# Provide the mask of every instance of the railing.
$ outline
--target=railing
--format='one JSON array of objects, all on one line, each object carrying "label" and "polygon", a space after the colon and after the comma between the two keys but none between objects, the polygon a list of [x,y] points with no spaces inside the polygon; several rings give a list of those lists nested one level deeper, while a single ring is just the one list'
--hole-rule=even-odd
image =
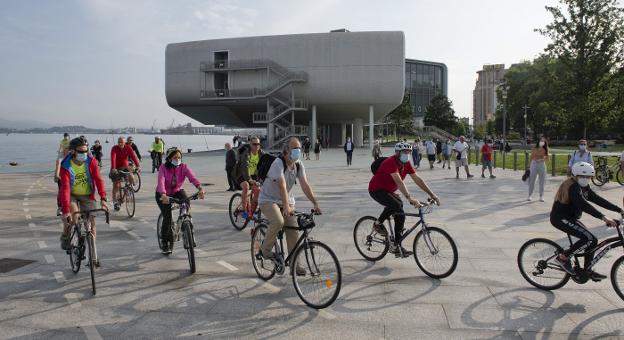
[{"label": "railing", "polygon": [[257,124],[260,123],[264,123],[268,122],[268,116],[267,112],[253,112],[252,115],[252,121]]},{"label": "railing", "polygon": [[446,138],[451,139],[455,139],[455,136],[448,132],[437,127],[433,126],[426,126],[422,129],[425,133],[429,133],[433,132],[438,134]]},{"label": "railing", "polygon": [[200,71],[205,72],[231,70],[259,69],[268,68],[276,74],[283,78],[289,78],[294,80],[307,81],[308,79],[308,74],[303,71],[291,71],[270,59],[241,59],[237,60],[216,60],[212,62],[200,62]]}]

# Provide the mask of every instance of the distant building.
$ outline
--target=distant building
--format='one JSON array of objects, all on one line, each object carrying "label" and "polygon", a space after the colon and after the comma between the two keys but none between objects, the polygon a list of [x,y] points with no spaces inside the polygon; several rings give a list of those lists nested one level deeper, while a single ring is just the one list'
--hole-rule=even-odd
[{"label": "distant building", "polygon": [[478,76],[473,94],[473,123],[474,127],[484,124],[489,120],[494,119],[494,117],[498,103],[496,93],[497,88],[501,85],[505,74],[507,70],[504,64],[494,64],[492,65],[484,65],[482,70],[477,72]]},{"label": "distant building", "polygon": [[410,96],[416,126],[420,127],[424,126],[424,118],[426,110],[434,96],[441,95],[448,96],[448,71],[446,65],[442,63],[425,61],[410,59],[406,59],[405,66],[405,87]]}]

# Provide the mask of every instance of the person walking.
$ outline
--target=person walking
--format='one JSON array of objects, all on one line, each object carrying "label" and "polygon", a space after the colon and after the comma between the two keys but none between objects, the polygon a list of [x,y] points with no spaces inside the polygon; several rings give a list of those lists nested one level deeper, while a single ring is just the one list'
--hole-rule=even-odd
[{"label": "person walking", "polygon": [[376,160],[381,157],[382,153],[380,144],[379,140],[375,140],[374,143],[372,151],[372,155],[374,159],[375,160]]},{"label": "person walking", "polygon": [[441,139],[436,138],[436,154],[438,162],[437,162],[438,164],[442,162],[442,145],[443,143],[439,140]]},{"label": "person walking", "polygon": [[94,144],[95,145],[91,146],[91,153],[97,161],[98,163],[98,165],[101,169],[102,165],[101,163],[102,161],[103,152],[102,150],[102,146],[99,140],[95,140]]},{"label": "person walking", "polygon": [[456,175],[456,179],[459,179],[459,169],[463,166],[465,170],[468,179],[474,177],[474,176],[470,174],[468,165],[467,152],[469,147],[465,140],[465,136],[460,136],[458,141],[454,144],[453,149],[455,153]]},{"label": "person walking", "polygon": [[442,146],[443,168],[444,170],[445,166],[446,165],[449,170],[451,169],[450,162],[450,157],[452,152],[452,148],[451,141],[449,138]]},{"label": "person walking", "polygon": [[417,137],[414,141],[414,142],[412,145],[412,158],[415,169],[416,168],[417,170],[420,164],[420,151],[419,147],[420,141]]},{"label": "person walking", "polygon": [[344,145],[344,150],[347,156],[347,166],[351,166],[352,162],[352,157],[354,149],[354,143],[352,142],[350,137],[349,137]]},{"label": "person walking", "polygon": [[548,158],[548,145],[545,137],[542,136],[537,143],[532,149],[531,156],[529,183],[529,189],[527,201],[531,201],[537,177],[539,176],[539,202],[545,202],[543,197],[544,193],[545,179],[547,171],[546,165],[546,161]]},{"label": "person walking", "polygon": [[233,174],[237,159],[236,156],[236,152],[228,142],[225,145],[226,154],[225,152],[225,169],[229,188],[225,191],[235,191],[237,186]]},{"label": "person walking", "polygon": [[430,169],[434,169],[434,165],[436,158],[436,154],[437,150],[436,149],[436,145],[431,139],[426,142],[426,148],[428,160],[430,165]]},{"label": "person walking", "polygon": [[481,178],[486,178],[484,173],[486,168],[488,169],[490,174],[491,179],[497,178],[493,174],[492,158],[494,151],[493,143],[491,139],[488,139],[485,144],[481,147],[482,163],[482,173]]},{"label": "person walking", "polygon": [[587,141],[584,139],[579,140],[578,149],[574,151],[571,155],[568,165],[567,170],[567,175],[571,177],[571,170],[574,164],[581,162],[585,162],[591,164],[593,167],[594,165],[593,159],[591,153],[588,149]]},{"label": "person walking", "polygon": [[311,144],[310,139],[307,137],[306,137],[303,143],[303,150],[305,158],[305,160],[310,160],[309,153],[310,155]]},{"label": "person walking", "polygon": [[321,139],[319,138],[317,138],[316,141],[314,148],[315,156],[316,160],[318,160],[320,159],[321,149],[322,151],[322,146]]}]

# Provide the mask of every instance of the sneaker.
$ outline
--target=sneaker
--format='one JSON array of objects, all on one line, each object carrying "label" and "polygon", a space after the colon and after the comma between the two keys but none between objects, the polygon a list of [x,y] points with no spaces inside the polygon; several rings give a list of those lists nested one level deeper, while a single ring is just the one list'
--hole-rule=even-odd
[{"label": "sneaker", "polygon": [[71,248],[71,239],[70,235],[68,235],[62,234],[60,238],[61,245],[61,249],[64,250],[70,250]]},{"label": "sneaker", "polygon": [[596,272],[595,271],[591,271],[589,272],[590,278],[594,281],[600,281],[607,278],[608,277],[604,275]]},{"label": "sneaker", "polygon": [[56,212],[56,216],[61,216],[62,214],[62,209],[59,207],[58,207]]},{"label": "sneaker", "polygon": [[382,236],[387,236],[388,234],[386,229],[382,224],[374,223],[373,228],[373,230],[377,233]]},{"label": "sneaker", "polygon": [[168,242],[166,242],[163,246],[162,250],[162,254],[167,255],[171,254],[172,252],[170,248],[169,247]]},{"label": "sneaker", "polygon": [[542,197],[540,197],[539,200],[540,202],[544,202],[544,198]]},{"label": "sneaker", "polygon": [[570,262],[569,259],[563,260],[559,255],[555,260],[567,273],[571,275],[575,275],[575,272],[572,266],[571,260]]},{"label": "sneaker", "polygon": [[527,201],[532,201],[532,197],[530,196],[528,196],[527,199]]},{"label": "sneaker", "polygon": [[459,175],[456,175],[456,179],[459,179]]},{"label": "sneaker", "polygon": [[121,210],[120,209],[120,203],[116,202],[114,202],[113,207],[114,205],[114,210],[117,211]]},{"label": "sneaker", "polygon": [[483,178],[485,178],[485,175],[483,174],[480,176]]},{"label": "sneaker", "polygon": [[472,178],[475,176],[470,174],[469,174],[468,173],[467,178]]},{"label": "sneaker", "polygon": [[[406,249],[401,246],[395,246],[394,249],[394,253],[397,258],[402,256],[404,258],[411,256],[413,253],[413,252]],[[400,248],[400,252],[399,250]]]},{"label": "sneaker", "polygon": [[94,262],[95,268],[99,268],[100,267],[100,263],[99,259],[96,259]]},{"label": "sneaker", "polygon": [[494,175],[490,175],[490,179],[494,179],[497,177]]},{"label": "sneaker", "polygon": [[275,254],[272,252],[265,253],[262,249],[261,252],[260,252],[263,258],[269,260],[274,260],[275,258]]}]

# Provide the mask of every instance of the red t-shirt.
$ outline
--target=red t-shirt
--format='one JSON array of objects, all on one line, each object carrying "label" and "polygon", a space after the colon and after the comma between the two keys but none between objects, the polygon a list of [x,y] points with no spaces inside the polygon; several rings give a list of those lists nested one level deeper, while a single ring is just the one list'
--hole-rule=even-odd
[{"label": "red t-shirt", "polygon": [[113,146],[111,150],[111,169],[124,169],[128,167],[128,158],[130,157],[133,161],[136,166],[140,166],[139,160],[137,158],[131,146],[126,143],[122,149],[117,145]]},{"label": "red t-shirt", "polygon": [[398,188],[390,174],[398,172],[403,180],[408,174],[415,174],[415,170],[409,161],[405,163],[404,162],[402,167],[400,161],[396,155],[389,157],[381,163],[376,173],[369,182],[368,192],[380,191],[395,192]]},{"label": "red t-shirt", "polygon": [[481,152],[483,156],[486,161],[491,161],[492,159],[492,154],[494,150],[493,146],[488,146],[488,144],[484,144],[481,149]]}]

